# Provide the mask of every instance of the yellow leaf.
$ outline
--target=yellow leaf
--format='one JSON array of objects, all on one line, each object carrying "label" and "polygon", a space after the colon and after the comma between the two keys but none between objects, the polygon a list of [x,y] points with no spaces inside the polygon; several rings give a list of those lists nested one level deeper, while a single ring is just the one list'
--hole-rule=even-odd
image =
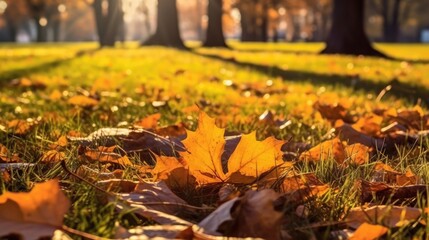
[{"label": "yellow leaf", "polygon": [[98,100],[86,96],[80,95],[76,96],[74,96],[69,99],[68,102],[70,104],[75,106],[86,107],[92,107],[98,105]]},{"label": "yellow leaf", "polygon": [[385,227],[380,225],[375,225],[367,223],[363,223],[354,233],[350,239],[351,240],[374,240],[379,238],[388,232],[388,228]]},{"label": "yellow leaf", "polygon": [[158,156],[156,158],[156,163],[155,168],[151,171],[156,180],[162,180],[166,182],[169,187],[173,188],[184,188],[188,186],[194,186],[196,180],[194,176],[191,176],[188,169],[174,157]]},{"label": "yellow leaf", "polygon": [[369,160],[369,154],[371,150],[370,148],[366,146],[359,143],[357,143],[355,144],[349,145],[345,147],[345,150],[348,158],[350,158],[351,162],[361,165],[367,163]]},{"label": "yellow leaf", "polygon": [[222,168],[221,159],[225,144],[224,133],[225,130],[215,126],[215,120],[211,118],[205,113],[201,112],[199,116],[198,126],[196,132],[187,131],[187,138],[182,142],[187,150],[187,151],[181,154],[184,160],[185,165],[189,166],[189,170],[192,172],[198,172],[206,176],[216,182],[222,181],[226,178]]},{"label": "yellow leaf", "polygon": [[283,164],[281,146],[285,143],[272,137],[268,138],[263,141],[257,141],[255,132],[242,136],[240,141],[236,148],[229,159],[228,164],[228,181],[236,183],[250,183],[262,174],[270,170],[274,167],[279,166]]}]

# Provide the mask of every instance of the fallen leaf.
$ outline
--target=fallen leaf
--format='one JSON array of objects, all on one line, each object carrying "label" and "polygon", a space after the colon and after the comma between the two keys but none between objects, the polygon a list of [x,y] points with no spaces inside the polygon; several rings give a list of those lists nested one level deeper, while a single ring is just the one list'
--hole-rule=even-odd
[{"label": "fallen leaf", "polygon": [[240,141],[228,161],[228,174],[225,176],[228,178],[227,182],[238,183],[243,183],[245,184],[250,183],[260,176],[264,173],[282,164],[283,162],[282,158],[283,154],[281,147],[285,142],[276,139],[272,137],[266,139],[262,141],[256,141],[256,132],[253,132],[242,136]]},{"label": "fallen leaf", "polygon": [[243,197],[233,199],[223,204],[215,211],[198,224],[204,231],[210,234],[216,233],[221,233],[225,236],[236,237],[257,237],[267,239],[281,239],[281,225],[283,216],[282,212],[275,210],[275,201],[281,196],[272,190],[267,189],[258,192],[256,191],[247,191]]},{"label": "fallen leaf", "polygon": [[132,192],[126,193],[120,193],[119,195],[122,199],[126,200],[135,204],[147,205],[148,208],[170,214],[176,215],[180,212],[185,210],[183,206],[188,204],[172,192],[164,181],[153,182],[139,181]]},{"label": "fallen leaf", "polygon": [[93,107],[97,105],[98,105],[99,101],[97,100],[96,99],[81,95],[76,95],[78,96],[74,96],[68,99],[68,103],[75,106],[84,107]]},{"label": "fallen leaf", "polygon": [[11,154],[9,150],[4,145],[0,144],[0,163],[16,163],[21,162],[21,160],[17,154]]},{"label": "fallen leaf", "polygon": [[[224,137],[225,133],[224,129],[218,128],[215,124],[215,120],[209,117],[205,113],[201,112],[199,118],[198,126],[196,132],[188,131],[188,136],[183,142],[186,151],[180,153],[181,157],[179,160],[184,167],[189,169],[189,173],[196,178],[197,182],[201,184],[221,182],[246,183],[250,183],[267,171],[274,169],[283,163],[281,147],[285,142],[272,138],[268,138],[263,141],[257,141],[255,132],[247,135],[243,135],[229,158],[227,164],[221,162],[224,156],[226,141]],[[228,170],[224,171],[224,165],[227,165]]]},{"label": "fallen leaf", "polygon": [[15,193],[7,192],[0,196],[0,224],[3,228],[0,228],[0,237],[14,233],[19,233],[25,239],[37,239],[41,237],[52,236],[55,230],[62,227],[64,217],[70,206],[70,202],[60,189],[58,180],[51,180],[44,183],[36,184],[34,188],[28,193]]},{"label": "fallen leaf", "polygon": [[189,169],[186,167],[179,161],[174,157],[160,156],[156,156],[156,163],[155,167],[152,172],[156,180],[162,180],[166,182],[168,186],[174,189],[180,188],[185,189],[190,186],[195,186],[196,182],[196,178],[189,173]]},{"label": "fallen leaf", "polygon": [[426,194],[427,186],[423,184],[418,185],[396,186],[391,186],[385,183],[381,182],[369,182],[361,180],[357,182],[356,186],[360,189],[361,193],[361,203],[370,202],[375,199],[380,202],[387,203],[397,202],[398,203],[402,202],[406,200],[416,198],[420,194]]},{"label": "fallen leaf", "polygon": [[21,135],[25,135],[30,132],[30,131],[32,128],[34,126],[27,121],[23,120],[13,120],[9,122],[8,123],[7,127],[9,131],[10,131],[14,134]]},{"label": "fallen leaf", "polygon": [[226,177],[223,170],[221,159],[225,144],[224,134],[225,130],[216,127],[215,120],[209,117],[204,113],[200,111],[198,126],[195,132],[191,131],[187,131],[187,138],[183,141],[182,141],[187,151],[181,154],[186,164],[191,172],[199,172],[208,178],[204,179],[196,179],[200,181],[215,182],[224,181]]},{"label": "fallen leaf", "polygon": [[130,166],[134,165],[132,163],[126,155],[125,156],[121,156],[121,155],[112,151],[112,150],[101,146],[97,149],[83,148],[83,155],[84,159],[91,161],[95,161],[103,163],[111,163],[118,164],[122,166]]},{"label": "fallen leaf", "polygon": [[50,149],[54,150],[58,150],[66,147],[68,143],[67,137],[65,136],[61,136],[57,141],[49,145]]},{"label": "fallen leaf", "polygon": [[358,227],[354,233],[350,238],[350,240],[373,240],[378,239],[388,232],[388,228],[385,227],[380,225],[375,225],[367,223],[364,223]]},{"label": "fallen leaf", "polygon": [[160,113],[157,113],[147,116],[141,120],[135,123],[134,126],[143,128],[148,129],[156,129],[158,126],[158,121],[160,120],[161,116],[161,114]]},{"label": "fallen leaf", "polygon": [[370,154],[372,150],[372,149],[366,146],[359,143],[354,143],[356,144],[349,145],[345,147],[345,151],[347,155],[351,162],[355,164],[362,165],[369,162],[370,158]]},{"label": "fallen leaf", "polygon": [[315,162],[331,159],[333,159],[337,162],[339,163],[343,163],[346,158],[344,147],[342,143],[338,138],[334,138],[334,139],[326,141],[314,147],[307,151],[302,153],[299,159],[302,161],[306,161]]},{"label": "fallen leaf", "polygon": [[57,163],[65,159],[66,156],[64,152],[60,152],[56,150],[51,150],[44,153],[40,160],[43,163]]},{"label": "fallen leaf", "polygon": [[415,221],[420,217],[422,213],[421,209],[417,208],[396,206],[388,205],[379,205],[371,207],[366,208],[360,207],[352,208],[347,215],[345,220],[348,226],[352,228],[356,229],[366,222],[373,223],[382,224],[390,228],[403,226],[413,221]]}]

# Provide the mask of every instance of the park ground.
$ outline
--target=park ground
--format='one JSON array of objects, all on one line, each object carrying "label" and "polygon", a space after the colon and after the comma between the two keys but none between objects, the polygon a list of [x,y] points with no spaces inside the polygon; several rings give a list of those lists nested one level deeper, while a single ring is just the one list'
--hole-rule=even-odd
[{"label": "park ground", "polygon": [[[374,178],[374,166],[383,163],[390,166],[397,175],[411,173],[422,183],[429,183],[429,173],[426,161],[429,154],[427,148],[428,136],[421,133],[429,127],[428,109],[429,99],[429,46],[418,44],[376,44],[377,48],[389,55],[392,59],[317,54],[324,44],[314,43],[245,44],[230,42],[231,49],[216,49],[200,48],[194,43],[188,44],[193,47],[188,51],[157,47],[138,47],[138,43],[129,43],[109,49],[98,49],[94,43],[22,45],[0,45],[0,142],[10,154],[19,158],[19,163],[35,163],[24,168],[8,169],[0,182],[0,191],[28,191],[35,183],[54,178],[60,178],[73,205],[63,222],[69,227],[99,236],[112,238],[117,220],[127,227],[143,223],[126,213],[116,213],[114,203],[104,205],[90,185],[76,181],[67,174],[58,162],[45,156],[62,136],[85,136],[101,128],[114,127],[128,128],[140,124],[148,116],[159,116],[159,121],[151,127],[156,128],[182,123],[192,130],[196,129],[200,110],[216,119],[217,126],[224,128],[230,134],[257,132],[257,138],[261,140],[271,136],[290,142],[285,159],[294,163],[297,172],[314,174],[322,183],[334,189],[305,203],[309,210],[306,218],[296,222],[297,226],[284,227],[289,231],[301,229],[298,234],[314,234],[312,227],[305,227],[318,222],[341,221],[346,210],[361,204],[358,200],[351,199],[349,190],[357,180],[368,181]],[[395,143],[394,152],[374,152],[367,161],[345,167],[335,161],[335,155],[328,161],[301,161],[299,153],[330,139],[334,127],[338,126],[338,120],[354,125],[361,119],[369,119],[376,113],[382,116],[378,127],[382,129],[393,122],[379,112],[394,111],[398,114],[405,111],[420,114],[420,126],[404,126],[417,138],[413,145]],[[77,142],[69,142],[61,147],[61,157],[74,172],[84,165],[98,172],[115,170],[110,166],[80,161],[81,147]],[[417,224],[389,231],[387,236],[392,237],[426,234],[426,228]],[[426,204],[421,196],[416,196],[417,200],[403,201],[400,205],[421,208]],[[137,179],[135,167],[120,167],[124,179]],[[128,156],[134,165],[149,165],[136,156]],[[197,205],[208,204],[189,198],[187,203]]]}]

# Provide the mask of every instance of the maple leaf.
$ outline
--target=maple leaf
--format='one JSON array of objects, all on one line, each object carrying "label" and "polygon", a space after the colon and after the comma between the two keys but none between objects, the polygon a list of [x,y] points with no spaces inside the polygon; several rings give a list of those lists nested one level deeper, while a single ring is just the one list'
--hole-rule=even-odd
[{"label": "maple leaf", "polygon": [[210,118],[207,114],[200,112],[198,126],[195,132],[187,131],[187,138],[182,142],[187,150],[186,152],[181,153],[186,165],[188,166],[191,172],[199,172],[211,179],[217,181],[222,181],[226,179],[221,162],[221,156],[224,150],[225,144],[224,134],[225,130],[220,128],[216,127],[214,119]]},{"label": "maple leaf", "polygon": [[282,157],[283,153],[280,149],[284,142],[276,139],[272,137],[268,138],[263,141],[256,141],[256,132],[254,132],[242,136],[240,141],[235,150],[232,154],[228,162],[228,181],[238,183],[251,183],[255,178],[277,166],[280,166],[283,162]]},{"label": "maple leaf", "polygon": [[[226,141],[224,137],[225,130],[217,127],[214,119],[210,118],[207,114],[201,112],[199,118],[198,126],[195,132],[189,131],[186,139],[183,141],[186,151],[181,153],[181,158],[177,159],[181,165],[177,165],[172,157],[171,159],[162,158],[155,168],[159,174],[161,168],[164,172],[169,170],[166,166],[167,162],[176,169],[182,167],[189,170],[189,174],[196,178],[198,183],[215,183],[219,182],[248,183],[253,181],[262,174],[282,164],[282,156],[281,147],[285,142],[272,138],[268,138],[263,141],[257,141],[255,133],[243,135],[228,161],[228,172],[225,174],[222,163],[222,155],[225,150]],[[161,179],[168,179],[165,176]],[[181,171],[182,175],[185,172]]]},{"label": "maple leaf", "polygon": [[70,202],[60,189],[58,180],[51,180],[44,183],[36,184],[34,188],[28,193],[15,193],[7,192],[0,196],[0,225],[2,226],[0,229],[0,236],[3,236],[18,232],[22,234],[25,239],[37,239],[44,236],[52,236],[55,229],[62,226],[65,213],[67,212],[70,206]]}]

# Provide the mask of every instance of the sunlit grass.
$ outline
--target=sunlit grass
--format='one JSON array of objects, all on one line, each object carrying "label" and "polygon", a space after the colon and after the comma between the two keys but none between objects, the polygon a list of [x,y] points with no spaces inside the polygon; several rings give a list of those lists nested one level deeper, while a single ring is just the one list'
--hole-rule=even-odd
[{"label": "sunlit grass", "polygon": [[[386,107],[400,108],[414,105],[418,99],[411,93],[408,99],[402,99],[389,92],[378,103],[375,99],[382,88],[395,81],[417,85],[424,90],[429,86],[429,64],[410,61],[412,60],[429,60],[429,47],[425,45],[395,45],[377,44],[376,46],[391,56],[410,60],[391,60],[344,56],[322,56],[315,54],[323,48],[322,43],[268,44],[230,42],[232,49],[211,49],[197,48],[185,51],[159,47],[138,47],[138,43],[131,43],[112,49],[100,49],[93,43],[52,45],[0,45],[0,125],[6,126],[9,121],[19,119],[37,121],[36,127],[25,137],[17,137],[0,132],[0,143],[5,145],[13,152],[18,152],[25,162],[37,163],[49,143],[73,130],[88,134],[102,127],[130,126],[147,115],[158,112],[162,114],[161,125],[167,125],[182,121],[195,129],[196,113],[188,113],[183,109],[197,105],[214,116],[220,118],[219,122],[231,132],[249,132],[257,129],[259,139],[272,135],[281,139],[312,144],[318,144],[331,127],[327,122],[309,113],[313,111],[312,105],[321,98],[346,104],[358,115],[372,111],[376,107]],[[334,187],[339,187],[339,191],[307,203],[313,220],[324,221],[337,220],[351,207],[357,204],[357,198],[351,199],[354,181],[360,179],[370,180],[372,163],[363,166],[344,168],[331,160],[314,164],[301,164],[296,167],[302,172],[313,172],[324,182]],[[67,180],[68,194],[75,202],[66,220],[68,226],[102,236],[112,237],[114,225],[122,216],[115,213],[112,205],[105,205],[87,184]],[[13,172],[13,182],[0,184],[0,191],[26,191],[32,187],[32,183],[63,175],[60,166],[42,167],[38,166]],[[428,150],[412,150],[403,147],[396,158],[389,158],[380,154],[373,161],[389,162],[397,171],[404,172],[410,167],[427,182],[429,178],[426,165]],[[272,110],[275,115],[291,121],[291,125],[283,129],[273,129],[261,123],[258,118],[265,110]],[[98,106],[89,109],[73,107],[66,102],[72,95],[87,95],[101,100]],[[68,164],[74,169],[83,164],[78,159],[77,146],[73,146],[66,152]],[[45,89],[9,85],[14,78],[44,83]],[[252,84],[263,90],[267,88],[267,83],[285,91],[278,93],[259,96],[252,90]],[[57,90],[61,93],[58,99],[52,99],[51,94]],[[166,105],[157,106],[152,103],[165,101]],[[92,164],[93,169],[102,169],[98,164]],[[309,222],[297,222],[298,228]],[[368,83],[357,89],[361,81]],[[422,139],[422,145],[427,145],[427,139]],[[228,86],[231,82],[237,87]],[[131,173],[126,178],[133,178]]]}]

